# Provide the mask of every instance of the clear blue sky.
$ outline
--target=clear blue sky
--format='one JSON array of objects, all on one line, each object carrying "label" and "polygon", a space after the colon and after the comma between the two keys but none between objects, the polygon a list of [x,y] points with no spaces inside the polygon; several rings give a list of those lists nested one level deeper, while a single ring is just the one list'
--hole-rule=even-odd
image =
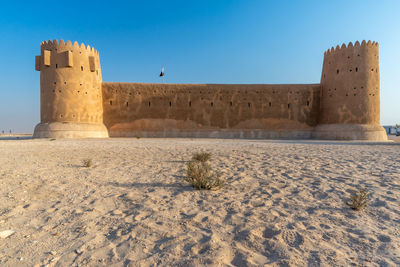
[{"label": "clear blue sky", "polygon": [[34,56],[40,54],[40,44],[43,40],[60,39],[82,42],[95,47],[100,53],[103,81],[116,82],[160,82],[158,75],[162,65],[166,65],[166,82],[171,83],[319,83],[324,51],[332,46],[362,39],[379,41],[380,47],[381,101],[381,121],[383,125],[400,123],[400,0],[310,1],[224,0],[180,1],[115,1],[2,1],[0,11],[0,129],[22,132],[31,132],[40,119],[39,72],[34,71]]}]

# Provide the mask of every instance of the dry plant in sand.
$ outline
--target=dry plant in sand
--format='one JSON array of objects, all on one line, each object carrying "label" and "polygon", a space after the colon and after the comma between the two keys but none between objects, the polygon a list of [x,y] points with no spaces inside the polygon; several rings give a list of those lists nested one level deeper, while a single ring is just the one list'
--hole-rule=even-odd
[{"label": "dry plant in sand", "polygon": [[220,188],[223,186],[224,182],[217,173],[213,172],[210,166],[207,161],[211,158],[211,153],[202,152],[193,154],[192,159],[187,163],[187,167],[185,180],[189,182],[194,188],[198,189],[215,190]]},{"label": "dry plant in sand", "polygon": [[211,153],[207,152],[197,152],[192,155],[192,160],[203,162],[206,162],[211,159]]},{"label": "dry plant in sand", "polygon": [[92,160],[90,159],[84,159],[82,162],[82,166],[88,168],[92,166]]},{"label": "dry plant in sand", "polygon": [[357,191],[353,191],[349,201],[345,203],[352,209],[358,211],[368,206],[368,198],[370,194],[367,190],[363,189],[359,189],[357,193]]}]

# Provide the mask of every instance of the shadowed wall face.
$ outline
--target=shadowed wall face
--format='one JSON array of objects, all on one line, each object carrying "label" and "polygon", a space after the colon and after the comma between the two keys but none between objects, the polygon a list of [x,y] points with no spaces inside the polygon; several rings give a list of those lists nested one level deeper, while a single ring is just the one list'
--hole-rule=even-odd
[{"label": "shadowed wall face", "polygon": [[321,81],[321,111],[320,124],[366,124],[379,125],[380,115],[379,80],[379,57],[378,44],[364,41],[361,44],[357,41],[354,46],[350,43],[347,47],[343,44],[341,48],[338,46],[334,49],[329,50],[325,53]]},{"label": "shadowed wall face", "polygon": [[110,134],[130,136],[128,132],[181,130],[190,131],[214,131],[222,129],[231,130],[244,130],[248,129],[273,131],[298,130],[309,130],[317,124],[318,118],[320,88],[319,84],[299,85],[238,85],[194,84],[152,84],[130,83],[102,83],[103,97],[104,123],[109,130]]}]

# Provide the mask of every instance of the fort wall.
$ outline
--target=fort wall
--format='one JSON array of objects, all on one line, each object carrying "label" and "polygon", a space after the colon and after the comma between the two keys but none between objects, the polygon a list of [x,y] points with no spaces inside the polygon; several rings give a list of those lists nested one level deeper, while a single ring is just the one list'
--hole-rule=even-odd
[{"label": "fort wall", "polygon": [[325,52],[320,84],[155,84],[133,83],[102,83],[99,53],[91,47],[80,44],[55,40],[41,43],[41,55],[36,57],[35,69],[40,71],[41,105],[41,122],[35,128],[34,137],[74,138],[85,137],[127,137],[131,136],[154,137],[203,137],[236,138],[304,139],[387,140],[386,133],[379,123],[380,118],[379,79],[379,52],[377,43],[365,42],[339,46]]},{"label": "fort wall", "polygon": [[238,84],[234,85],[224,84],[154,84],[132,83],[103,83],[103,97],[104,123],[109,130],[110,136],[158,136],[206,137],[285,138],[310,138],[313,128],[317,125],[318,119],[320,84],[288,85],[272,85]]}]

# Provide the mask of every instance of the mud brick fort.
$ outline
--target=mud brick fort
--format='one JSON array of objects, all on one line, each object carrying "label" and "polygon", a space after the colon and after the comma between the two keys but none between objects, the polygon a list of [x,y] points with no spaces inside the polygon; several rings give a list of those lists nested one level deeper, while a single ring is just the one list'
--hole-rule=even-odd
[{"label": "mud brick fort", "polygon": [[36,57],[35,69],[40,71],[41,121],[34,129],[34,138],[46,138],[143,137],[204,137],[227,138],[363,140],[387,140],[386,133],[380,124],[379,67],[379,54],[378,43],[372,41],[345,45],[327,50],[324,54],[323,66],[320,84],[182,84],[112,83],[102,82],[99,53],[91,47],[81,44],[54,40],[41,43],[41,54]]}]

